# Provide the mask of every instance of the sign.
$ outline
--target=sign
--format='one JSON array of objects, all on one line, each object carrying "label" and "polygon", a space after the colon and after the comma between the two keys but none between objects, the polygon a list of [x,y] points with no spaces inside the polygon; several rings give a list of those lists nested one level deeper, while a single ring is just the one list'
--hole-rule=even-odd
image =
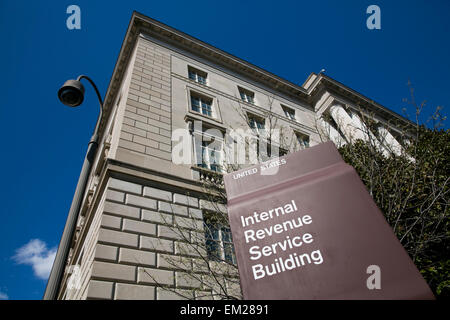
[{"label": "sign", "polygon": [[244,299],[434,299],[431,290],[400,243],[353,168],[344,162],[331,141],[295,153],[226,175],[225,184],[228,200],[228,212]]}]

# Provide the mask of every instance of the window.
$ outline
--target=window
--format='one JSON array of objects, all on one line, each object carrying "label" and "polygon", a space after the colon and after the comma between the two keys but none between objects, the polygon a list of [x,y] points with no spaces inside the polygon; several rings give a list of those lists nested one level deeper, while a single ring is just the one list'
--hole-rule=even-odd
[{"label": "window", "polygon": [[214,171],[221,172],[221,150],[216,150],[219,148],[210,147],[210,142],[208,141],[202,141],[201,152],[201,163],[199,164],[201,167],[209,169]]},{"label": "window", "polygon": [[265,145],[261,144],[260,139],[259,140],[258,138],[256,148],[257,146],[257,156],[259,160],[263,162],[276,157],[280,157],[288,154],[287,150],[278,146],[274,146],[267,141],[265,141]]},{"label": "window", "polygon": [[223,150],[223,141],[221,137],[218,137],[219,133],[217,131],[215,136],[211,135],[205,132],[194,132],[194,139],[196,162],[197,166],[214,171],[218,172],[222,172]]},{"label": "window", "polygon": [[260,135],[264,133],[265,127],[265,119],[262,118],[254,115],[248,114],[248,123],[250,127],[251,128],[252,128],[255,133],[255,134]]},{"label": "window", "polygon": [[213,261],[225,261],[236,265],[236,260],[234,248],[232,241],[231,231],[228,226],[223,225],[219,222],[213,220],[214,213],[205,212],[204,215],[205,219],[204,223],[206,248],[207,254],[209,259]]},{"label": "window", "polygon": [[212,117],[212,99],[206,97],[191,93],[191,107],[193,111],[201,113],[207,116]]},{"label": "window", "polygon": [[288,154],[289,152],[289,151],[283,148],[279,148],[279,156],[284,156]]},{"label": "window", "polygon": [[295,110],[291,108],[284,106],[282,106],[282,108],[285,114],[285,116],[291,120],[292,120],[296,121],[295,114]]},{"label": "window", "polygon": [[239,92],[242,100],[249,103],[254,104],[254,93],[245,89],[239,87]]},{"label": "window", "polygon": [[300,149],[304,149],[309,147],[309,136],[306,135],[301,133],[296,133],[297,141],[300,148]]},{"label": "window", "polygon": [[224,255],[224,260],[234,264],[236,263],[235,253],[233,244],[232,240],[231,231],[229,228],[223,227],[221,229],[223,251]]},{"label": "window", "polygon": [[188,73],[189,79],[190,79],[204,85],[206,85],[207,73],[196,69],[191,67],[188,67]]}]

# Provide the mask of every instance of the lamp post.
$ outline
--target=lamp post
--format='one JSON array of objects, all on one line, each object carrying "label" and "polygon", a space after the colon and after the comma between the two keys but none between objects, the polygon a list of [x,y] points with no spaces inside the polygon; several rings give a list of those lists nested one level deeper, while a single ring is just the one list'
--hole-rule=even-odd
[{"label": "lamp post", "polygon": [[87,151],[79,178],[64,230],[61,239],[47,284],[43,299],[46,300],[53,300],[57,298],[58,293],[63,276],[70,248],[71,243],[76,227],[78,217],[85,192],[88,180],[98,147],[98,131],[102,117],[103,111],[103,102],[97,87],[93,81],[88,77],[84,75],[80,75],[76,80],[67,80],[58,92],[58,98],[64,104],[71,107],[77,107],[83,102],[85,89],[81,82],[82,78],[88,80],[95,90],[100,104],[100,110],[95,129],[88,145]]}]

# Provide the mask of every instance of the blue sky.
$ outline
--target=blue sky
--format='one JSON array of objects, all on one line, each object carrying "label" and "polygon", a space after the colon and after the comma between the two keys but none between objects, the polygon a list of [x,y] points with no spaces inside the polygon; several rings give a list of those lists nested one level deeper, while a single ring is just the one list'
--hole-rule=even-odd
[{"label": "blue sky", "polygon": [[[445,0],[421,1],[213,1],[80,1],[20,1],[2,0],[0,4],[0,29],[2,44],[0,52],[1,77],[0,82],[1,99],[0,108],[1,163],[3,182],[0,186],[1,204],[0,245],[0,299],[41,299],[52,258],[60,239],[90,136],[94,127],[98,109],[95,94],[88,85],[83,107],[73,109],[63,106],[57,99],[57,91],[64,81],[83,73],[95,80],[103,96],[106,91],[133,9],[248,61],[290,81],[301,85],[310,73],[326,68],[326,74],[398,113],[406,106],[402,100],[409,97],[407,82],[411,79],[418,101],[428,100],[427,116],[436,105],[443,105],[446,115],[449,109],[450,40],[450,2]],[[81,9],[81,30],[67,30],[66,25],[66,7],[76,3]],[[373,3],[381,8],[381,30],[367,30],[366,25],[366,8]]]}]

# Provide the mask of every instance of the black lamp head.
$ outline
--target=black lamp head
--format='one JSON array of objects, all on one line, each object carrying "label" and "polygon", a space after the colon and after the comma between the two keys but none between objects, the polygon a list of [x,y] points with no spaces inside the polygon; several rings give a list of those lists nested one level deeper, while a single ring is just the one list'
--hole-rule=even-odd
[{"label": "black lamp head", "polygon": [[81,82],[77,80],[67,80],[62,87],[58,90],[58,97],[61,102],[67,106],[74,107],[79,106],[83,102],[85,89]]}]

